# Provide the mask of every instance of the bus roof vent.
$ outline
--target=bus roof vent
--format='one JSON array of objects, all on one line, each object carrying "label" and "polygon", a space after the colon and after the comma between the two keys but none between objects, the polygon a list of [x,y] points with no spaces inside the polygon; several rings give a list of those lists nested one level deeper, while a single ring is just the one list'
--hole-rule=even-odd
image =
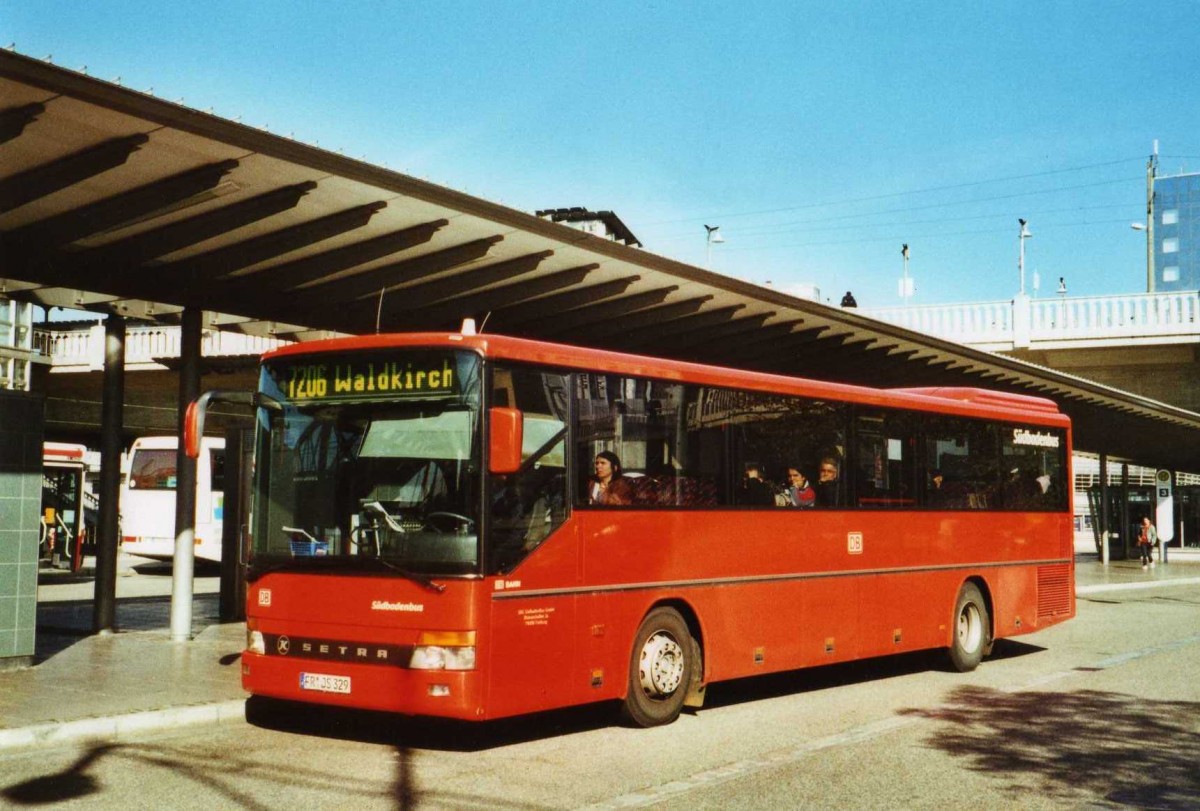
[{"label": "bus roof vent", "polygon": [[970,403],[986,406],[1001,407],[1020,410],[1054,414],[1060,413],[1057,404],[1052,400],[1040,397],[975,388],[943,387],[927,387],[925,388],[907,388],[891,389],[891,391]]}]

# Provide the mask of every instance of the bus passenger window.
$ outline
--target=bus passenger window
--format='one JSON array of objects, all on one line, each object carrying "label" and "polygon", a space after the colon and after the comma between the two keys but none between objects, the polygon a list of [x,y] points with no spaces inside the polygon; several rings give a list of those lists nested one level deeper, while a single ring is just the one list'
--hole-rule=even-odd
[{"label": "bus passenger window", "polygon": [[1034,426],[1022,427],[1005,426],[1001,434],[1001,463],[1006,476],[1002,494],[1003,508],[1033,511],[1058,510],[1067,508],[1067,488],[1065,480],[1065,442],[1061,430]]},{"label": "bus passenger window", "polygon": [[858,506],[863,508],[882,509],[896,509],[913,508],[917,505],[916,468],[916,417],[905,412],[860,413],[856,421],[857,445],[855,480]]},{"label": "bus passenger window", "polygon": [[925,463],[927,467],[925,486],[925,505],[932,509],[993,509],[998,506],[996,495],[1000,475],[998,445],[994,427],[986,422],[956,417],[925,415]]}]

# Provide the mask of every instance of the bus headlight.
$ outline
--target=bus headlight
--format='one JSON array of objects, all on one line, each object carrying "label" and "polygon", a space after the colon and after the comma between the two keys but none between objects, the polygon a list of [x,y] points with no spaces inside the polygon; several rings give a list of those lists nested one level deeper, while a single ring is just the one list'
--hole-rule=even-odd
[{"label": "bus headlight", "polygon": [[476,661],[475,632],[422,632],[413,650],[409,665],[410,669],[431,670],[474,670]]},{"label": "bus headlight", "polygon": [[265,641],[261,632],[257,629],[252,621],[247,623],[247,630],[246,647],[247,651],[265,656]]}]

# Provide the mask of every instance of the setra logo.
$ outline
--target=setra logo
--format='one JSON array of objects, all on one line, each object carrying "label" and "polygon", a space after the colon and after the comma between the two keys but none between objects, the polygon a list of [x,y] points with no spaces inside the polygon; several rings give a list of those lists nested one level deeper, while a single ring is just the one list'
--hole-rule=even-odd
[{"label": "setra logo", "polygon": [[276,640],[276,648],[279,655],[287,656],[290,651],[290,640],[285,634]]}]

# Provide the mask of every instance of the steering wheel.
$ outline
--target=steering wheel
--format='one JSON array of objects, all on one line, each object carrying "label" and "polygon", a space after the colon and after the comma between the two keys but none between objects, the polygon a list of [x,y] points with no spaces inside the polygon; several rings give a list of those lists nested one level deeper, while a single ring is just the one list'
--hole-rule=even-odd
[{"label": "steering wheel", "polygon": [[466,525],[469,531],[476,523],[472,518],[457,513],[444,511],[436,511],[427,514],[424,519],[425,525],[430,527],[436,531],[441,532],[445,531],[438,527],[433,519],[444,518],[449,518]]}]

